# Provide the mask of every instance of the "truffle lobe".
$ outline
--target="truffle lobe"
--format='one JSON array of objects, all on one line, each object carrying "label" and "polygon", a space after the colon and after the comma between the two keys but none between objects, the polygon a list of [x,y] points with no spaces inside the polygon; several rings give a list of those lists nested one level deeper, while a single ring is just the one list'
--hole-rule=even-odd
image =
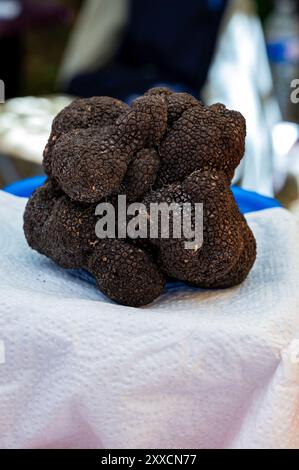
[{"label": "truffle lobe", "polygon": [[167,106],[163,97],[158,95],[144,95],[133,102],[131,110],[119,117],[116,121],[116,126],[118,130],[119,140],[122,145],[127,145],[134,146],[136,151],[146,147],[153,147],[158,146],[167,129]]},{"label": "truffle lobe", "polygon": [[182,180],[196,170],[214,169],[225,173],[230,182],[235,170],[244,154],[246,129],[245,121],[241,114],[214,106],[206,107],[199,104],[186,110],[174,124],[159,146],[159,153],[161,161],[158,177],[158,187]]},{"label": "truffle lobe", "polygon": [[129,151],[121,150],[118,145],[113,127],[99,129],[95,128],[74,130],[62,136],[56,144],[52,151],[52,175],[66,194],[73,200],[85,203],[93,203],[98,202],[109,195],[118,190],[126,172],[128,164],[132,155]]},{"label": "truffle lobe", "polygon": [[25,236],[29,245],[38,252],[47,256],[57,263],[60,267],[71,269],[80,268],[84,266],[86,259],[94,248],[98,241],[95,234],[95,226],[96,222],[95,211],[95,207],[90,205],[86,206],[72,201],[60,191],[57,190],[50,180],[41,187],[37,189],[27,203],[24,215],[24,230]]},{"label": "truffle lobe", "polygon": [[156,265],[145,251],[124,241],[116,239],[114,240],[104,240],[97,247],[93,254],[89,259],[88,268],[91,273],[95,276],[99,289],[105,293],[109,298],[123,305],[138,307],[146,305],[152,302],[162,293],[165,283],[163,276],[159,271]]},{"label": "truffle lobe", "polygon": [[132,202],[137,201],[144,196],[147,192],[151,190],[155,182],[159,168],[160,160],[157,151],[154,149],[141,149],[130,163],[119,190],[119,194],[126,194],[128,202]]},{"label": "truffle lobe", "polygon": [[128,105],[119,100],[110,97],[100,96],[101,97],[96,97],[80,99],[75,100],[58,114],[53,121],[51,133],[43,155],[43,166],[46,173],[51,177],[51,152],[53,147],[61,135],[77,129],[84,129],[92,127],[104,127],[112,125],[121,114],[129,109]]},{"label": "truffle lobe", "polygon": [[196,171],[185,179],[183,183],[169,186],[147,194],[144,201],[147,208],[151,202],[167,202],[172,201],[182,205],[187,202],[191,204],[192,210],[191,214],[192,232],[196,228],[194,224],[194,213],[195,203],[203,203],[203,246],[195,246],[191,249],[186,247],[185,243],[191,241],[184,237],[182,228],[182,237],[177,239],[173,238],[169,239],[158,238],[150,241],[159,248],[158,262],[162,270],[167,276],[187,282],[200,287],[222,287],[222,285],[231,286],[245,279],[253,264],[256,255],[254,238],[236,204],[224,174],[215,170],[211,171]]}]

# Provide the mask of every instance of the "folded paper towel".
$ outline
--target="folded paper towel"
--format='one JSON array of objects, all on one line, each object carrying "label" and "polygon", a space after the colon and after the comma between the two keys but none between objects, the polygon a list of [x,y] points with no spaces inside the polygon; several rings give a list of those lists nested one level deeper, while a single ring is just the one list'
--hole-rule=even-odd
[{"label": "folded paper towel", "polygon": [[299,448],[299,230],[293,217],[285,210],[278,208],[250,214],[248,220],[257,240],[258,254],[256,263],[246,282],[232,289],[205,291],[178,284],[170,285],[165,294],[152,305],[139,309],[116,305],[100,294],[93,285],[61,269],[28,247],[22,233],[22,215],[26,201],[0,192],[0,448]]}]

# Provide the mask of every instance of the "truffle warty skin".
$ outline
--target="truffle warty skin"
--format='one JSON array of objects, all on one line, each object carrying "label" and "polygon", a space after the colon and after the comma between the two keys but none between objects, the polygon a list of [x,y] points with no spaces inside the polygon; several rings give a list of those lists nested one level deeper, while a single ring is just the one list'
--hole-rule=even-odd
[{"label": "truffle warty skin", "polygon": [[[57,115],[53,122],[51,134],[44,152],[43,166],[48,178],[45,184],[36,190],[28,201],[24,215],[24,231],[28,243],[33,249],[50,258],[64,269],[87,269],[96,279],[98,288],[111,299],[121,304],[136,307],[149,304],[163,292],[167,279],[180,280],[202,288],[227,288],[243,282],[254,264],[256,253],[255,239],[245,219],[238,209],[230,188],[232,177],[244,154],[246,131],[246,123],[242,115],[218,103],[211,106],[204,106],[190,94],[174,93],[164,88],[154,88],[135,100],[130,107],[118,100],[107,97],[98,97],[76,100]],[[151,203],[203,204],[203,245],[195,249],[185,249],[185,237],[165,239],[159,235],[153,239],[112,238],[100,239],[95,235],[96,218],[95,211],[97,204],[103,201],[111,203],[116,208],[118,195],[126,195],[128,203],[137,202],[145,204],[147,219],[151,220],[150,207]]]}]

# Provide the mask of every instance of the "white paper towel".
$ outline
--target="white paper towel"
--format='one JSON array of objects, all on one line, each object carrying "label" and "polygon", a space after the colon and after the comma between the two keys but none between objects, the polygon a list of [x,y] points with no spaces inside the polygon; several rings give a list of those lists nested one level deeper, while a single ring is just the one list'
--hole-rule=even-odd
[{"label": "white paper towel", "polygon": [[155,303],[141,310],[117,305],[103,296],[90,284],[59,268],[46,258],[34,252],[27,246],[22,230],[22,217],[25,201],[0,192],[0,343],[5,353],[5,362],[0,360],[0,448],[263,448],[299,448],[299,233],[294,218],[284,209],[273,209],[248,215],[248,219],[257,239],[259,257],[246,283],[233,289],[209,291],[197,290],[181,285],[174,285]]}]

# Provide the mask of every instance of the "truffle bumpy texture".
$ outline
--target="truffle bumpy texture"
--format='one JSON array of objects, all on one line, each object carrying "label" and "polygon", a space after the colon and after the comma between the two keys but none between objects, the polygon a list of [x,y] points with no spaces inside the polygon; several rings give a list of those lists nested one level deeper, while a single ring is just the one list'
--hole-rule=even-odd
[{"label": "truffle bumpy texture", "polygon": [[[223,104],[204,106],[192,96],[185,93],[174,93],[164,88],[154,88],[128,106],[120,101],[109,97],[98,97],[76,100],[54,118],[51,134],[45,150],[43,163],[48,179],[44,185],[35,191],[27,204],[24,216],[24,230],[29,246],[50,258],[64,269],[87,269],[96,279],[99,289],[114,301],[128,306],[139,307],[150,303],[162,293],[167,279],[178,280],[203,288],[224,288],[236,285],[245,280],[255,260],[256,244],[252,233],[236,204],[230,189],[231,179],[244,153],[246,130],[245,120],[240,113],[228,110]],[[194,207],[196,203],[203,203],[203,243],[187,249],[183,229],[180,238],[163,238],[159,230],[155,238],[140,239],[120,238],[101,239],[96,236],[95,227],[97,222],[96,207],[99,202],[111,202],[117,212],[117,198],[119,194],[126,195],[128,203],[143,202],[143,217],[151,223],[151,203],[175,203],[181,209],[186,202],[191,204],[191,229],[196,229]],[[170,233],[175,214],[170,212]]]}]

